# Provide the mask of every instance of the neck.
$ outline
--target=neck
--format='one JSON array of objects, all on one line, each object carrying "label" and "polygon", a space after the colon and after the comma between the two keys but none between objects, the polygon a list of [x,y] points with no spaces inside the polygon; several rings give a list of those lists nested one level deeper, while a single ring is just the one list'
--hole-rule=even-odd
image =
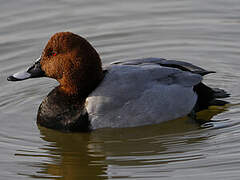
[{"label": "neck", "polygon": [[59,89],[61,92],[69,96],[81,96],[85,97],[89,95],[99,84],[102,81],[103,77],[103,73],[99,74],[98,75],[98,76],[91,77],[87,76],[84,78],[83,78],[76,80],[67,80],[64,78],[60,80],[59,81],[60,84]]},{"label": "neck", "polygon": [[77,96],[79,93],[80,95],[80,93],[77,87],[71,86],[65,86],[61,85],[58,87],[60,91],[61,92],[66,95],[71,96]]}]

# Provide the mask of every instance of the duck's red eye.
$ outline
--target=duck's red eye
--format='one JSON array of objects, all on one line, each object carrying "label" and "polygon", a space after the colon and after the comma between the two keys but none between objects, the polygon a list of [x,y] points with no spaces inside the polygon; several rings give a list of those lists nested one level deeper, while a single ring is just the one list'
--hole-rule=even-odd
[{"label": "duck's red eye", "polygon": [[49,56],[56,56],[57,54],[57,52],[53,51],[52,50],[49,54]]}]

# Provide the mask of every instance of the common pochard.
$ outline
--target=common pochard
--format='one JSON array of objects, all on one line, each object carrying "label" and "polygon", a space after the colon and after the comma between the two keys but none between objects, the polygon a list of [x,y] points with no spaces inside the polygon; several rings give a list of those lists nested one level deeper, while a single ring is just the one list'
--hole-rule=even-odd
[{"label": "common pochard", "polygon": [[37,121],[40,125],[50,128],[67,131],[85,131],[103,128],[132,127],[159,123],[188,115],[206,108],[212,104],[221,103],[225,101],[216,100],[216,98],[224,98],[230,96],[224,90],[218,89],[213,89],[205,85],[201,82],[203,76],[214,71],[208,71],[186,62],[159,58],[150,58],[130,60],[112,63],[102,67],[101,60],[97,52],[87,40],[77,35],[70,32],[60,32],[53,35],[48,42],[42,53],[41,57],[26,71],[14,74],[7,79],[11,81],[18,81],[30,78],[45,77],[54,78],[59,82],[59,86],[52,90],[42,102],[38,110]]}]

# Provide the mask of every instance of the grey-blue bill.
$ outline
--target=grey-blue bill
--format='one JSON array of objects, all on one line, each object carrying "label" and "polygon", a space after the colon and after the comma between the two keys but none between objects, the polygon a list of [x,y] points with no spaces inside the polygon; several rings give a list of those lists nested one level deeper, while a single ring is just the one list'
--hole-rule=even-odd
[{"label": "grey-blue bill", "polygon": [[34,64],[29,68],[28,67],[27,71],[23,71],[15,73],[7,78],[8,81],[19,81],[31,78],[44,77],[45,75],[44,71],[41,69],[41,65],[40,62],[41,58],[38,58]]}]

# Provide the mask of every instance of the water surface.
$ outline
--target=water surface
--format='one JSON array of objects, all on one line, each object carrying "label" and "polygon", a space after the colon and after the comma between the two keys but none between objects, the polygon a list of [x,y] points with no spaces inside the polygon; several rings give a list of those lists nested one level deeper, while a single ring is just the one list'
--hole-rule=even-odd
[{"label": "water surface", "polygon": [[[203,1],[191,0],[159,0],[124,0],[120,1],[108,0],[99,1],[95,0],[84,1],[80,0],[23,0],[19,1],[9,0],[1,0],[0,13],[0,111],[0,169],[1,179],[7,180],[18,179],[66,179],[70,180],[89,179],[119,179],[123,180],[132,179],[174,179],[178,180],[193,179],[226,179],[230,180],[239,179],[240,161],[240,124],[240,106],[236,104],[240,103],[240,63],[239,59],[240,51],[240,2],[236,0],[207,0]],[[81,35],[89,40],[99,53],[104,64],[114,61],[119,60],[147,57],[163,57],[172,59],[185,60],[218,73],[207,76],[204,81],[210,86],[222,88],[231,93],[231,97],[227,99],[233,105],[226,107],[214,107],[201,113],[201,117],[206,120],[210,118],[216,122],[214,128],[203,128],[185,118],[180,119],[157,125],[122,129],[104,129],[95,131],[91,133],[63,133],[36,126],[35,120],[38,107],[42,100],[57,84],[54,80],[45,78],[13,83],[6,81],[7,76],[17,71],[25,69],[37,59],[50,36],[59,31],[70,31]]]}]

